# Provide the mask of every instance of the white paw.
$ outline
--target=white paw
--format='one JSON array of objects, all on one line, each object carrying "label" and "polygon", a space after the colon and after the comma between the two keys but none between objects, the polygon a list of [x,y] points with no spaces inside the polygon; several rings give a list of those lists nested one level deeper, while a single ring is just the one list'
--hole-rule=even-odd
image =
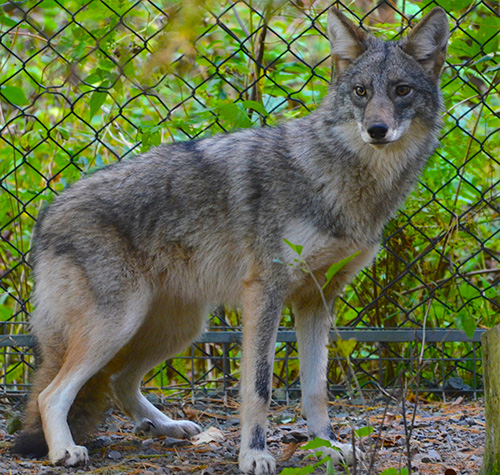
[{"label": "white paw", "polygon": [[87,464],[89,460],[87,448],[82,446],[74,445],[58,450],[49,452],[49,458],[52,464],[57,465],[63,465],[69,467],[79,465],[83,465]]},{"label": "white paw", "polygon": [[262,451],[251,449],[246,450],[241,450],[239,457],[239,465],[240,471],[247,474],[262,475],[274,475],[276,471],[276,463],[274,457],[266,451]]},{"label": "white paw", "polygon": [[356,457],[357,463],[364,459],[364,454],[361,450],[357,448],[353,451],[353,444],[347,444],[331,441],[331,445],[336,448],[322,448],[323,454],[330,456],[333,464],[338,465],[342,464],[346,464],[350,466],[354,464],[354,460]]},{"label": "white paw", "polygon": [[163,422],[153,421],[147,418],[143,418],[140,422],[137,423],[134,430],[137,435],[150,436],[154,437],[157,436],[167,436],[175,438],[189,438],[201,432],[202,430],[198,424],[190,421],[175,421],[171,420],[167,423]]}]

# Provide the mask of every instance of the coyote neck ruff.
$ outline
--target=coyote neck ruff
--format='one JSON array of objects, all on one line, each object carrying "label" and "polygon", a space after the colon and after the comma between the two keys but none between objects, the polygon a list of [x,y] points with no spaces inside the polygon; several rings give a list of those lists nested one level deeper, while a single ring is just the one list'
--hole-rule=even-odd
[{"label": "coyote neck ruff", "polygon": [[[275,461],[266,448],[266,415],[270,400],[275,341],[284,303],[294,307],[301,369],[302,405],[310,436],[329,440],[340,450],[328,450],[334,462],[351,462],[358,452],[336,440],[328,418],[327,389],[328,339],[331,317],[327,308],[348,281],[374,258],[385,224],[409,194],[437,142],[442,104],[438,81],[446,52],[448,29],[445,12],[439,7],[428,14],[403,41],[388,43],[374,38],[354,26],[337,10],[329,10],[328,31],[337,78],[322,105],[310,116],[275,127],[247,130],[200,140],[157,147],[144,154],[104,168],[70,186],[39,217],[34,239],[35,311],[31,322],[42,362],[35,374],[23,432],[14,448],[20,453],[42,455],[48,451],[50,462],[70,466],[88,462],[88,451],[81,443],[111,399],[134,420],[138,434],[189,437],[202,429],[192,421],[174,421],[154,407],[140,392],[141,377],[155,365],[178,353],[199,335],[211,305],[226,303],[241,307],[244,325],[241,395],[241,444],[239,465],[242,472],[263,475],[275,473]],[[318,290],[331,263],[353,256],[321,294]],[[304,272],[301,265],[289,265],[298,257],[285,241],[304,247],[301,255],[311,272]]]}]

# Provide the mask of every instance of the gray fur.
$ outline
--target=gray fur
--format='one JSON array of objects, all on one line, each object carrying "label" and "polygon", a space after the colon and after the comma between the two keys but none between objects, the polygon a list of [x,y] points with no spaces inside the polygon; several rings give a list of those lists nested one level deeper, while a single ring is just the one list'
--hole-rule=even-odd
[{"label": "gray fur", "polygon": [[[200,430],[194,423],[171,420],[157,412],[138,391],[140,378],[150,367],[181,350],[201,332],[208,307],[226,303],[243,307],[244,329],[240,469],[260,475],[273,474],[276,464],[265,448],[265,420],[270,398],[275,339],[283,304],[292,304],[296,309],[303,384],[303,407],[311,434],[333,439],[327,411],[326,370],[329,316],[311,276],[298,265],[289,267],[295,256],[283,239],[304,246],[303,256],[321,285],[330,264],[360,251],[324,291],[329,305],[344,285],[375,256],[384,226],[408,196],[438,142],[442,102],[438,79],[448,38],[446,19],[442,9],[434,9],[406,40],[386,43],[357,29],[336,10],[330,10],[329,31],[338,76],[320,107],[309,116],[271,128],[246,130],[196,141],[159,146],[142,155],[98,171],[71,186],[41,215],[35,237],[34,264],[36,310],[31,327],[41,346],[45,363],[57,347],[59,374],[46,370],[45,382],[38,384],[31,406],[26,431],[36,431],[41,419],[52,462],[73,465],[87,461],[86,450],[73,442],[65,421],[75,398],[81,407],[78,391],[97,375],[103,374],[103,388],[136,422],[138,432],[188,436]],[[351,460],[353,447],[340,445],[342,455]],[[338,460],[338,450],[331,453]]]}]

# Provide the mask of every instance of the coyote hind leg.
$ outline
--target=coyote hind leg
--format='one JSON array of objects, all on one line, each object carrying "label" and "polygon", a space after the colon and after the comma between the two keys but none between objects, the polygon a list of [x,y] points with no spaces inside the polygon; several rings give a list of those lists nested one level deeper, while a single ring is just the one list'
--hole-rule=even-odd
[{"label": "coyote hind leg", "polygon": [[127,303],[114,310],[114,315],[110,315],[109,310],[104,314],[89,313],[81,319],[81,325],[77,328],[73,327],[68,341],[68,346],[65,358],[61,368],[54,380],[41,392],[38,398],[39,408],[45,436],[49,450],[49,458],[51,463],[72,466],[88,462],[87,448],[75,444],[67,420],[70,409],[77,395],[86,382],[100,371],[120,350],[137,330],[146,313],[145,305],[140,303],[148,300],[144,293],[131,296]]},{"label": "coyote hind leg", "polygon": [[191,343],[202,330],[207,310],[204,305],[196,302],[187,303],[180,301],[172,303],[168,298],[154,306],[146,318],[144,324],[134,336],[117,360],[121,360],[119,371],[112,375],[111,382],[114,397],[120,408],[134,420],[136,433],[148,436],[168,436],[178,438],[188,438],[200,432],[202,428],[193,422],[184,420],[173,420],[150,403],[140,390],[141,381],[145,373],[158,364],[182,350]]},{"label": "coyote hind leg", "polygon": [[193,422],[185,420],[173,420],[150,403],[140,391],[140,381],[142,378],[138,377],[139,381],[132,381],[128,378],[123,378],[117,383],[113,384],[115,394],[121,391],[121,395],[119,399],[119,403],[122,409],[134,419],[135,423],[135,433],[139,435],[150,436],[167,436],[177,438],[188,438],[201,432],[200,426]]}]

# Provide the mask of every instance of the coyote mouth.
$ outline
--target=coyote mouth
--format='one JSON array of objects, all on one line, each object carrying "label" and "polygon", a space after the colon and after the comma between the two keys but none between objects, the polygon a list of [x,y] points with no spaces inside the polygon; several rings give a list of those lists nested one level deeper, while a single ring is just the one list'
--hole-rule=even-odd
[{"label": "coyote mouth", "polygon": [[368,146],[369,145],[377,150],[383,149],[384,148],[389,144],[392,142],[386,141],[384,142],[368,142]]},{"label": "coyote mouth", "polygon": [[374,140],[366,141],[367,144],[374,148],[378,150],[382,149],[391,144],[395,142],[396,141],[384,139],[386,140]]}]

